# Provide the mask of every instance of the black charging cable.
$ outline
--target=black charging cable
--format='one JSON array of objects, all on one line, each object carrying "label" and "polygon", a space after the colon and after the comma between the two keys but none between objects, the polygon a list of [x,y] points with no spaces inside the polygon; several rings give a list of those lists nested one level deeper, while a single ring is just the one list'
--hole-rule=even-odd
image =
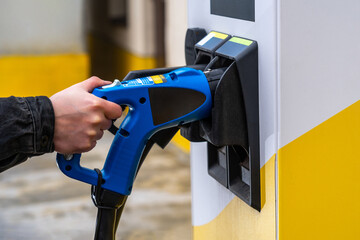
[{"label": "black charging cable", "polygon": [[102,188],[103,180],[101,171],[99,169],[95,169],[98,175],[98,181],[96,186],[93,185],[91,189],[91,197],[95,206],[98,208],[95,233],[94,240],[115,240],[117,213],[118,209],[123,206],[127,196]]}]

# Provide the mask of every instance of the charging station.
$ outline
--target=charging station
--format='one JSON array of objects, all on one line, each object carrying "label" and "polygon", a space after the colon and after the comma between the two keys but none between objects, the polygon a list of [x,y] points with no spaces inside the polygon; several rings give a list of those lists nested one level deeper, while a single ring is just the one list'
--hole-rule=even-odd
[{"label": "charging station", "polygon": [[[195,46],[195,53],[206,52],[200,59],[219,57],[231,59],[220,47],[214,50],[209,39],[214,38],[219,43],[224,41],[229,44],[232,36],[257,42],[258,60],[258,66],[259,168],[252,161],[252,156],[246,150],[255,151],[248,132],[247,138],[236,133],[236,141],[247,140],[230,146],[218,145],[203,130],[214,124],[204,122],[194,126],[210,143],[193,142],[191,146],[192,198],[192,218],[195,240],[206,239],[288,240],[307,239],[356,239],[360,234],[358,226],[360,212],[355,199],[360,198],[359,177],[360,163],[359,159],[360,113],[360,67],[360,40],[359,19],[360,3],[354,0],[344,2],[326,1],[240,0],[211,0],[207,1],[191,0],[188,4],[188,24],[190,29],[202,29],[208,33],[207,38]],[[250,193],[258,192],[255,199],[250,200],[242,194],[255,187]],[[240,73],[241,90],[236,91],[255,95],[251,90],[245,90]],[[247,98],[244,94],[242,103],[247,117],[251,114],[247,112]],[[196,61],[189,53],[189,48],[186,44],[186,61]],[[231,161],[234,155],[244,159],[250,159],[237,162]],[[222,114],[230,124],[232,113]],[[243,125],[250,126],[243,118],[236,117]],[[236,65],[239,71],[244,70],[244,66]],[[251,174],[255,170],[260,178]],[[225,93],[231,96],[229,88]],[[190,33],[194,37],[200,34]],[[229,52],[236,54],[236,49]],[[217,136],[215,141],[222,138]]]}]

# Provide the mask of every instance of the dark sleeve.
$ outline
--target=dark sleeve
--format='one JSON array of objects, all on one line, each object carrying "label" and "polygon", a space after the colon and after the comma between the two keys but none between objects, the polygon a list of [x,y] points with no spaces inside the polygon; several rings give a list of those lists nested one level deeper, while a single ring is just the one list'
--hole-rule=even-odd
[{"label": "dark sleeve", "polygon": [[26,160],[27,158],[45,153],[54,151],[53,137],[54,133],[54,111],[50,99],[44,96],[37,97],[32,97],[20,98],[16,97],[0,98],[0,172],[4,171]]}]

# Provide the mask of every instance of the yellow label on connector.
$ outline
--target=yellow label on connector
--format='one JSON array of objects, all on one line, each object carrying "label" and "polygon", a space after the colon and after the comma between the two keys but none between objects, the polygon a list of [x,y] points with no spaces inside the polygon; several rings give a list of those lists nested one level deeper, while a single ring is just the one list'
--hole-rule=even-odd
[{"label": "yellow label on connector", "polygon": [[155,84],[160,84],[166,82],[166,78],[162,75],[155,75],[150,77],[152,78],[152,79]]},{"label": "yellow label on connector", "polygon": [[237,37],[232,37],[229,41],[244,45],[248,46],[252,44],[253,42],[253,41]]},{"label": "yellow label on connector", "polygon": [[211,31],[208,35],[198,42],[198,43],[196,44],[201,46],[208,42],[209,40],[213,38],[221,39],[225,39],[229,36],[226,34],[225,34],[217,32]]},{"label": "yellow label on connector", "polygon": [[225,39],[229,36],[226,34],[225,34],[217,32],[210,32],[214,34],[212,35],[217,38],[224,39]]}]

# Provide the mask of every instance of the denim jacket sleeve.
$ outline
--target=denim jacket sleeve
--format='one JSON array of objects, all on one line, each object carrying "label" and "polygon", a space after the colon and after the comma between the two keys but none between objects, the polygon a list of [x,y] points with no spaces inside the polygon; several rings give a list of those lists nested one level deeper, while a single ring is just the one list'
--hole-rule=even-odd
[{"label": "denim jacket sleeve", "polygon": [[27,158],[45,153],[54,151],[53,137],[54,133],[54,111],[50,99],[44,96],[40,96],[38,97],[28,97],[22,98],[16,97],[0,98],[0,172],[4,171],[20,163],[24,162]]}]

